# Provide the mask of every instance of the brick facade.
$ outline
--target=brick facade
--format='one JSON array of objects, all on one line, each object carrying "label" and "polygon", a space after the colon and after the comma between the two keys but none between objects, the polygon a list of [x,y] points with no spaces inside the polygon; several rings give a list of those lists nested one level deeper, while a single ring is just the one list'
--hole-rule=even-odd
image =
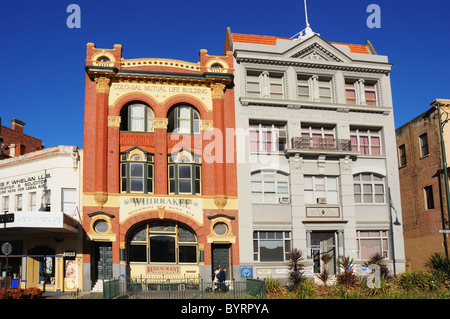
[{"label": "brick facade", "polygon": [[[442,170],[442,155],[440,146],[439,127],[437,109],[433,107],[396,130],[397,148],[404,147],[406,152],[406,163],[399,162],[399,171],[403,217],[403,224],[405,243],[405,252],[408,271],[424,270],[426,262],[433,253],[438,252],[445,255],[445,235],[438,232],[443,228],[448,217],[446,213],[444,176]],[[427,137],[428,154],[424,154],[420,143],[420,138],[424,133]],[[427,203],[427,196],[425,192],[425,187],[432,188],[432,201]]]},{"label": "brick facade", "polygon": [[[234,157],[235,148],[234,135],[215,135],[235,127],[234,117],[233,60],[230,53],[220,56],[209,56],[206,50],[200,50],[200,62],[196,64],[182,61],[162,59],[122,59],[122,46],[116,44],[113,49],[99,49],[89,42],[87,47],[84,144],[83,211],[83,223],[87,236],[85,255],[85,263],[90,263],[92,267],[91,280],[96,281],[96,267],[95,244],[112,243],[113,275],[136,275],[130,267],[128,248],[130,230],[137,225],[159,221],[173,222],[192,231],[197,238],[197,262],[189,272],[208,277],[212,270],[212,246],[221,244],[230,246],[230,265],[235,268],[239,265],[236,171]],[[197,164],[201,167],[201,193],[186,194],[168,193],[168,157],[179,152],[185,152],[201,159]],[[153,191],[136,193],[124,189],[121,183],[125,168],[121,168],[121,159],[129,150],[153,155]],[[179,134],[168,132],[169,114],[174,108],[182,105],[199,114],[200,120],[197,124],[191,116],[191,125],[199,125],[200,132],[188,134]],[[144,132],[131,129],[131,113],[125,116],[127,107],[134,103],[139,103],[148,107],[146,112],[153,113],[151,132]],[[175,211],[165,204],[144,209],[138,213],[126,211],[128,203],[135,200],[177,203],[185,199],[192,204],[186,211]],[[213,231],[214,224],[220,221],[228,225],[228,233],[221,237]],[[104,233],[97,232],[95,226],[98,221],[106,221],[110,228]],[[223,150],[228,146],[233,153],[232,160],[224,163],[230,156]],[[184,265],[176,264],[184,275]],[[124,182],[131,183],[129,175]]]},{"label": "brick facade", "polygon": [[7,145],[9,149],[2,149],[3,153],[0,153],[0,159],[18,156],[28,153],[43,149],[42,141],[39,139],[23,133],[25,123],[17,119],[11,120],[12,126],[11,128],[1,125],[0,136],[3,140],[3,144]]}]

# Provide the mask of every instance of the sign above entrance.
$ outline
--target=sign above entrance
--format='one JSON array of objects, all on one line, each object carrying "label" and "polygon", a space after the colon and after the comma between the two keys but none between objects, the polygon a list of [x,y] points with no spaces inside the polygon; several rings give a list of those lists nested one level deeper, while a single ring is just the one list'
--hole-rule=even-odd
[{"label": "sign above entrance", "polygon": [[177,213],[188,217],[195,220],[199,224],[203,225],[203,217],[202,200],[195,198],[169,197],[121,197],[120,202],[120,221],[122,222],[134,215],[150,211],[168,211]]}]

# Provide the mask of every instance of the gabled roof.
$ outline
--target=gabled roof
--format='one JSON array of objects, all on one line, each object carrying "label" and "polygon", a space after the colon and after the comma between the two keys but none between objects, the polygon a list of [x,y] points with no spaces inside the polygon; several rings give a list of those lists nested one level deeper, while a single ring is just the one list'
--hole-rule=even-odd
[{"label": "gabled roof", "polygon": [[[275,45],[277,39],[289,40],[289,38],[283,37],[272,36],[258,35],[247,34],[231,33],[233,42],[238,42],[258,44]],[[354,44],[343,43],[333,42],[329,42],[330,44],[345,45],[349,47],[351,53],[355,53],[370,54],[369,50],[367,49],[366,45]]]}]

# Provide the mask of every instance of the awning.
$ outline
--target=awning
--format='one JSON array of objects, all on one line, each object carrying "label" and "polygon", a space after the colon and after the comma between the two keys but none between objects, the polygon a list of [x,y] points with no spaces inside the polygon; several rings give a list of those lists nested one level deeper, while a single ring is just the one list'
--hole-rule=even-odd
[{"label": "awning", "polygon": [[62,212],[20,211],[10,212],[4,214],[0,214],[0,236],[4,230],[5,231],[9,232],[16,230],[23,234],[25,233],[42,232],[69,233],[78,233],[78,221],[70,216],[65,214]]}]

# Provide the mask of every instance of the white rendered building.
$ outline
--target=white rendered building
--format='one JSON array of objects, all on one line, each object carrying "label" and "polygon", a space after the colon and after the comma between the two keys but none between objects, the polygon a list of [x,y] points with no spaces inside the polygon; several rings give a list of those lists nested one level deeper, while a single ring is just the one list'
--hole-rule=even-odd
[{"label": "white rendered building", "polygon": [[235,89],[239,215],[240,264],[248,273],[252,271],[254,277],[286,277],[288,270],[286,253],[295,248],[301,249],[305,258],[305,274],[312,276],[320,271],[322,265],[321,256],[327,252],[333,257],[328,266],[332,275],[339,271],[337,259],[344,256],[353,258],[356,272],[367,270],[360,265],[377,251],[384,256],[391,274],[404,271],[405,265],[398,169],[390,78],[391,64],[386,56],[377,54],[371,44],[357,45],[328,42],[310,30],[297,39],[232,33],[228,27],[224,51],[232,51],[235,59]]}]

